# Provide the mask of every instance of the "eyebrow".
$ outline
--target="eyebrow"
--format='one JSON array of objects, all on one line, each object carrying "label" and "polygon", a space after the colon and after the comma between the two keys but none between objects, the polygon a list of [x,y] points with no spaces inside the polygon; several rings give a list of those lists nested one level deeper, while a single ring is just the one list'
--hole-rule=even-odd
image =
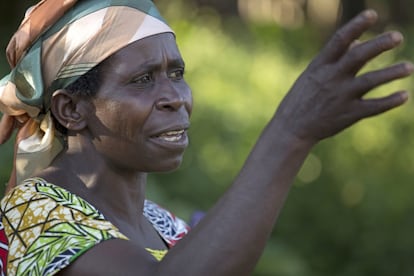
[{"label": "eyebrow", "polygon": [[174,66],[180,66],[185,67],[185,63],[183,59],[181,58],[177,58],[169,60],[169,62],[168,63]]},{"label": "eyebrow", "polygon": [[[148,61],[141,63],[139,67],[144,69],[147,70],[153,70],[158,69],[161,67],[161,63],[157,61],[153,60],[148,60]],[[174,58],[172,59],[168,59],[168,67],[185,67],[185,63],[183,59],[181,58]]]}]

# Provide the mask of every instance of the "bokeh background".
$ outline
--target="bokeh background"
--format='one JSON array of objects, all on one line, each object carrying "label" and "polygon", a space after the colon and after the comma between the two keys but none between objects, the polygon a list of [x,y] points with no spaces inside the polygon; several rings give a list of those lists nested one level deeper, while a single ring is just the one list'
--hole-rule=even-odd
[{"label": "bokeh background", "polygon": [[[377,60],[368,64],[363,70],[373,70],[385,64],[414,58],[414,17],[411,13],[412,0],[211,0],[157,0],[159,7],[176,32],[179,46],[186,61],[186,78],[193,90],[195,104],[190,133],[191,143],[182,166],[178,171],[168,174],[150,175],[147,195],[189,221],[194,211],[207,211],[230,185],[262,129],[273,114],[278,104],[300,73],[338,26],[366,7],[375,8],[382,19],[363,39],[391,29],[400,29],[406,36],[405,44],[394,52],[384,54]],[[314,148],[299,173],[267,247],[253,275],[306,276],[414,275],[414,184],[414,107],[411,100],[404,106],[380,116],[363,121],[333,138],[324,141]],[[37,1],[0,1],[0,47],[5,50],[8,40],[19,23],[27,7]],[[0,183],[6,183],[11,169],[12,147],[10,143],[0,146]],[[368,97],[384,95],[403,88],[414,91],[413,77],[388,84],[372,92]],[[0,58],[0,74],[5,75],[9,70],[4,54]]]}]

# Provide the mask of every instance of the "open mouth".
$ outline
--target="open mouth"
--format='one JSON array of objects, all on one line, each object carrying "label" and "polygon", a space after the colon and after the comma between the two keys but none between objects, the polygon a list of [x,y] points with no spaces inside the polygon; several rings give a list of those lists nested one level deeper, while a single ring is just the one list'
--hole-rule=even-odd
[{"label": "open mouth", "polygon": [[163,133],[162,133],[159,135],[157,137],[165,141],[170,142],[174,142],[178,141],[182,139],[185,133],[185,130],[176,130],[174,131],[170,131]]}]

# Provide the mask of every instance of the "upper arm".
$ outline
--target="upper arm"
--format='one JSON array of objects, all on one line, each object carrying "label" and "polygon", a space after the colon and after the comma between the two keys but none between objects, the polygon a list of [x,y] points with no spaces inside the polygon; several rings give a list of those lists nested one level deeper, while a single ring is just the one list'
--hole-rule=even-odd
[{"label": "upper arm", "polygon": [[156,270],[159,262],[143,248],[138,247],[131,242],[126,240],[116,239],[112,239],[101,243],[95,246],[80,256],[68,266],[57,274],[61,276],[81,275],[155,275]]}]

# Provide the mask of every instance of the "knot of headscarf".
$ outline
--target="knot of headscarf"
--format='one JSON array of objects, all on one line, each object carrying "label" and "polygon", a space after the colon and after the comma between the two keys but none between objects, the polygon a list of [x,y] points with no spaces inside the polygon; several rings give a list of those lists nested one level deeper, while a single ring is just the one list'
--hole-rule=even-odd
[{"label": "knot of headscarf", "polygon": [[54,127],[49,108],[52,94],[55,90],[65,88],[102,61],[118,50],[137,40],[160,33],[173,32],[160,15],[151,0],[43,0],[29,10],[19,28],[10,41],[6,51],[8,60],[12,69],[10,73],[0,81],[0,110],[3,114],[0,123],[0,145],[10,139],[14,129],[17,129],[13,169],[7,187],[7,191],[26,178],[47,167],[64,147],[63,143]]}]

